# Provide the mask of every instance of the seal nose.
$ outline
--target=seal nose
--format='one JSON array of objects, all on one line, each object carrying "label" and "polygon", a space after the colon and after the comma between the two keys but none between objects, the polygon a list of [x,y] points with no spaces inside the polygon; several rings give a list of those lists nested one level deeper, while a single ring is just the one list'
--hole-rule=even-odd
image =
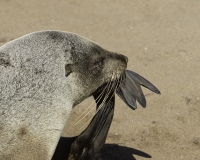
[{"label": "seal nose", "polygon": [[115,53],[116,58],[117,58],[125,62],[126,64],[128,61],[128,57],[121,54]]},{"label": "seal nose", "polygon": [[127,64],[128,62],[128,57],[124,56],[125,55],[120,54],[120,56]]}]

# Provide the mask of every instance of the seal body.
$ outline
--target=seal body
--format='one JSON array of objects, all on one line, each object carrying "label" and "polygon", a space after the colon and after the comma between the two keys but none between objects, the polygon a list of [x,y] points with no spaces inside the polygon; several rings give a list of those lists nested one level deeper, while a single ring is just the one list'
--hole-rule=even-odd
[{"label": "seal body", "polygon": [[127,59],[125,56],[107,51],[95,43],[87,39],[76,34],[58,31],[43,31],[39,32],[35,32],[12,41],[0,47],[0,160],[32,160],[51,159],[61,134],[72,108],[86,98],[92,95],[98,87],[107,82],[114,76],[117,79],[126,67]]}]

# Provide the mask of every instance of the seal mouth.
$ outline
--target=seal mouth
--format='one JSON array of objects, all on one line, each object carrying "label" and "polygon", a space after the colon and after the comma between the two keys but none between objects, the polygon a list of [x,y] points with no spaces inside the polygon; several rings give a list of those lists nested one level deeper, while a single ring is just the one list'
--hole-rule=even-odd
[{"label": "seal mouth", "polygon": [[114,73],[110,76],[108,81],[103,83],[100,87],[96,89],[96,91],[92,94],[96,102],[99,106],[98,110],[104,105],[102,104],[109,102],[115,94],[119,88],[124,82],[124,81],[126,78],[125,69],[120,75],[119,72],[112,72]]}]

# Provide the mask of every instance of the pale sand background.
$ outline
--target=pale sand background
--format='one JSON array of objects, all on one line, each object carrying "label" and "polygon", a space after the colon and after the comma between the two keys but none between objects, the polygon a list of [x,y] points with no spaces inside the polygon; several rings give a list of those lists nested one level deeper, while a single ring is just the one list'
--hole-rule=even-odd
[{"label": "pale sand background", "polygon": [[[129,109],[118,97],[116,101],[116,107],[114,119],[107,140],[107,144],[118,144],[119,147],[107,145],[106,149],[111,159],[144,160],[151,156],[155,160],[200,160],[200,87],[199,83],[200,79],[200,1],[196,0],[150,0],[146,1],[132,0],[114,1],[104,0],[86,0],[88,1],[74,0],[0,0],[0,45],[25,34],[35,31],[42,30],[60,30],[74,32],[91,39],[107,49],[121,53],[129,57],[128,69],[135,71],[149,80],[159,88],[162,93],[161,95],[152,94],[150,91],[144,90],[147,98],[147,108],[143,109],[139,105],[136,111]],[[76,134],[80,132],[79,128],[87,122],[88,118],[92,116],[94,111],[80,123],[69,129],[68,134],[66,128],[63,134],[65,136]],[[92,99],[89,99],[75,108],[70,120],[76,118],[84,109],[92,103]]]}]

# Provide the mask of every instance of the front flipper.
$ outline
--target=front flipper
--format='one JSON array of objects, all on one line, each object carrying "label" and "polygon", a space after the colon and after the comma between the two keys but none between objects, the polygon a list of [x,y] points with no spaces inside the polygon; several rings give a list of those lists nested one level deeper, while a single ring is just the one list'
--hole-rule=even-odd
[{"label": "front flipper", "polygon": [[132,109],[137,109],[136,100],[140,103],[141,106],[145,108],[146,106],[146,100],[141,88],[141,85],[145,87],[158,94],[160,94],[160,91],[152,84],[147,80],[141,76],[134,72],[127,70],[125,72],[125,78],[123,83],[121,84],[116,93],[117,93],[120,98]]},{"label": "front flipper", "polygon": [[151,83],[143,77],[136,73],[132,71],[128,70],[126,70],[126,73],[134,80],[140,83],[140,85],[141,85],[147,88],[153,92],[159,94],[160,94],[160,91]]},{"label": "front flipper", "polygon": [[[106,101],[95,115],[90,123],[86,129],[76,138],[71,147],[69,158],[69,160],[99,160],[100,155],[108,133],[112,120],[114,113],[114,105],[115,99],[114,95],[108,97]],[[102,103],[104,96],[102,97],[98,104],[98,101],[97,103],[97,109]],[[95,100],[99,96],[95,95],[94,96]]]}]

